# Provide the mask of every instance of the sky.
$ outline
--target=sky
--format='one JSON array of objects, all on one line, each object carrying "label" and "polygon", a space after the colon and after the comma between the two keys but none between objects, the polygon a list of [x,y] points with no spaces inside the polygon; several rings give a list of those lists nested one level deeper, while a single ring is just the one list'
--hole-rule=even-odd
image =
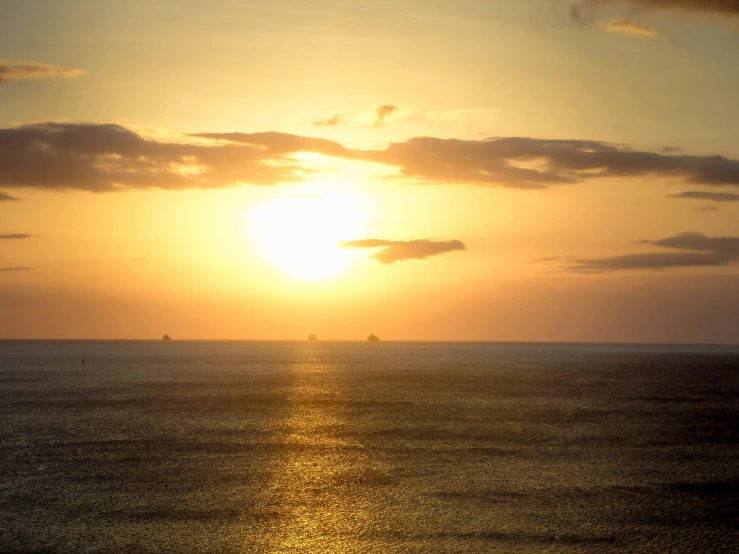
[{"label": "sky", "polygon": [[739,27],[739,8],[733,0],[177,0],[4,0],[0,5],[0,338],[87,338],[274,339],[362,340],[372,332],[387,340],[445,340],[739,343]]}]

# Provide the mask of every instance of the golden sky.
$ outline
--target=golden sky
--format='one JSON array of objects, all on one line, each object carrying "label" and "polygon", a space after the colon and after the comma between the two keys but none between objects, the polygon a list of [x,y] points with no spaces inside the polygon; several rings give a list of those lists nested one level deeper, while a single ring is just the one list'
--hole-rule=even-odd
[{"label": "golden sky", "polygon": [[360,340],[372,331],[388,340],[459,340],[739,342],[739,110],[739,12],[734,1],[650,0],[575,1],[409,0],[131,0],[7,0],[0,5],[0,338],[148,338],[303,339],[311,332],[323,339]]}]

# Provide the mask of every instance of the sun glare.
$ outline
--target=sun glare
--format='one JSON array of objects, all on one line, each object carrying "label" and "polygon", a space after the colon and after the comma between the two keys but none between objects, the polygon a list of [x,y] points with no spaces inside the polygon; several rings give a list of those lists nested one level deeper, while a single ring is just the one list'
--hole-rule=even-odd
[{"label": "sun glare", "polygon": [[351,253],[341,248],[338,242],[363,236],[367,218],[367,204],[359,197],[332,191],[328,193],[308,194],[298,194],[273,198],[259,204],[246,214],[246,229],[250,238],[256,245],[265,259],[293,278],[304,280],[320,280],[335,277],[344,273],[348,268],[353,257]]}]

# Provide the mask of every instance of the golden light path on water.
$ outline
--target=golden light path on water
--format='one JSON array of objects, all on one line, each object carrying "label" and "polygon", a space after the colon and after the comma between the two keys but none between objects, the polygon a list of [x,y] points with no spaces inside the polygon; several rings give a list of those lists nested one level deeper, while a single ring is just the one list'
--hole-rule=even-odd
[{"label": "golden light path on water", "polygon": [[379,491],[372,481],[380,482],[388,469],[372,458],[361,442],[351,436],[349,418],[352,414],[352,403],[345,393],[348,386],[345,375],[346,368],[334,363],[319,362],[315,356],[318,351],[309,344],[304,345],[306,362],[295,364],[291,372],[289,390],[279,426],[277,453],[258,502],[272,517],[266,526],[251,530],[243,543],[243,552],[267,552],[271,553],[298,552],[344,554],[378,546],[378,533],[382,537],[382,521],[387,522],[386,509],[375,494]]}]

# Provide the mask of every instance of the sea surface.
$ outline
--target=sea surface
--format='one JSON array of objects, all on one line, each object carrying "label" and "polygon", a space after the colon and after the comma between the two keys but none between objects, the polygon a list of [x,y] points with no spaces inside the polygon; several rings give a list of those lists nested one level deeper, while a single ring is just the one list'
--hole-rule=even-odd
[{"label": "sea surface", "polygon": [[706,553],[739,552],[739,347],[722,347],[471,343],[209,342],[165,341],[0,341],[0,552],[29,553],[203,552],[412,553],[520,552],[525,553]]}]

